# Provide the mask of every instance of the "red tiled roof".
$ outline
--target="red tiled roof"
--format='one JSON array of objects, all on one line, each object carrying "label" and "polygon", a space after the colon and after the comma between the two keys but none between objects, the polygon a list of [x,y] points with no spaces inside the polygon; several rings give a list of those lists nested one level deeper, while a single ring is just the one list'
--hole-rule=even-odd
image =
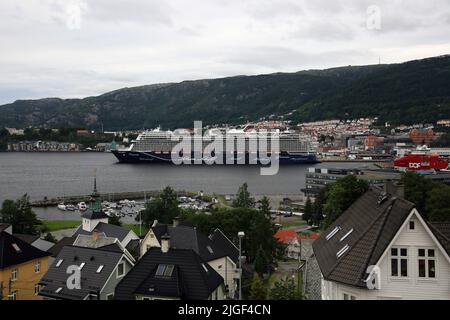
[{"label": "red tiled roof", "polygon": [[301,240],[317,240],[320,236],[320,234],[315,233],[313,234],[300,235],[299,238]]},{"label": "red tiled roof", "polygon": [[285,243],[289,243],[293,241],[291,240],[297,239],[299,238],[295,230],[289,229],[291,230],[280,230],[273,236],[279,241]]}]

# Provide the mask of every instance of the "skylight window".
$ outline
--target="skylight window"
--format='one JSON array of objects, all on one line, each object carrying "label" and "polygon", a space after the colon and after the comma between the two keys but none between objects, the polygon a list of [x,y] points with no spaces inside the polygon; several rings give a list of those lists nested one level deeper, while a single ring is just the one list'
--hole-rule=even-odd
[{"label": "skylight window", "polygon": [[85,265],[85,262],[84,262],[82,263],[81,263],[80,267],[79,265],[79,270],[82,270]]},{"label": "skylight window", "polygon": [[164,274],[164,272],[166,265],[160,264],[158,267],[156,272],[156,276],[163,276]]},{"label": "skylight window", "polygon": [[56,292],[54,293],[60,293],[61,292],[63,288],[61,287],[60,287],[54,291]]},{"label": "skylight window", "polygon": [[209,254],[213,254],[214,253],[212,248],[210,247],[212,246],[207,246],[207,250],[211,253]]},{"label": "skylight window", "polygon": [[99,273],[101,272],[104,267],[104,265],[100,265],[96,272]]},{"label": "skylight window", "polygon": [[56,267],[60,267],[60,266],[64,260],[62,259],[61,259],[57,262]]},{"label": "skylight window", "polygon": [[343,248],[336,254],[337,258],[338,258],[342,257],[349,249],[350,247],[348,244]]},{"label": "skylight window", "polygon": [[22,251],[19,246],[15,243],[12,243],[12,246],[16,252],[17,253],[21,253]]},{"label": "skylight window", "polygon": [[343,236],[340,240],[340,242],[344,241],[345,239],[353,233],[354,229],[353,228]]},{"label": "skylight window", "polygon": [[171,265],[159,264],[155,275],[161,277],[171,277],[175,266],[173,265]]},{"label": "skylight window", "polygon": [[338,226],[336,227],[326,236],[326,240],[328,241],[336,235],[341,229],[341,228],[342,227]]}]

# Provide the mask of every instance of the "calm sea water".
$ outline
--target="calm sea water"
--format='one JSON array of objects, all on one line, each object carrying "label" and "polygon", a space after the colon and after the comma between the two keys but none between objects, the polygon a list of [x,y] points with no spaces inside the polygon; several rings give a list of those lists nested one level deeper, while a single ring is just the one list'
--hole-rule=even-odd
[{"label": "calm sea water", "polygon": [[[261,176],[259,168],[251,166],[194,166],[146,165],[118,164],[113,154],[103,153],[0,153],[0,201],[7,199],[15,199],[26,193],[33,199],[41,199],[45,196],[51,197],[89,194],[92,190],[94,168],[97,170],[97,178],[98,188],[101,193],[152,190],[159,190],[169,185],[175,189],[192,191],[196,192],[202,190],[206,193],[234,194],[242,183],[247,182],[252,193],[256,195],[300,195],[300,189],[305,186],[305,173],[311,165],[299,166],[283,166],[276,176]],[[342,163],[326,163],[315,166],[326,167],[359,167],[370,165]],[[60,214],[61,218],[70,217],[70,213]]]}]

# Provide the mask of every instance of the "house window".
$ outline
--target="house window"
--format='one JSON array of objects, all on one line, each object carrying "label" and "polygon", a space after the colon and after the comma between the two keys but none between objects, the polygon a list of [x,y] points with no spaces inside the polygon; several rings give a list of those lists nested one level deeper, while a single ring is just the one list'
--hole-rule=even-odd
[{"label": "house window", "polygon": [[106,300],[114,300],[114,293],[110,293],[112,294],[108,294],[106,297]]},{"label": "house window", "polygon": [[356,300],[356,297],[350,294],[344,293],[343,296],[343,300]]},{"label": "house window", "polygon": [[16,281],[17,279],[18,270],[17,269],[13,269],[11,273],[11,281]]},{"label": "house window", "polygon": [[433,249],[426,249],[420,248],[422,249],[418,249],[418,271],[419,278],[428,278],[432,279],[436,278],[436,251]]},{"label": "house window", "polygon": [[39,261],[35,263],[34,269],[35,273],[40,273],[41,269],[41,264]]},{"label": "house window", "polygon": [[12,291],[8,298],[10,300],[17,300],[17,291]]},{"label": "house window", "polygon": [[38,284],[36,284],[34,290],[35,295],[38,295],[40,291],[40,285]]},{"label": "house window", "polygon": [[413,231],[414,229],[415,231],[415,221],[410,221],[409,224],[409,230]]},{"label": "house window", "polygon": [[408,277],[408,249],[406,248],[391,248],[391,276],[394,277],[404,277],[402,278]]},{"label": "house window", "polygon": [[122,262],[118,265],[117,270],[117,277],[121,277],[124,276],[125,272],[125,264],[126,263]]}]

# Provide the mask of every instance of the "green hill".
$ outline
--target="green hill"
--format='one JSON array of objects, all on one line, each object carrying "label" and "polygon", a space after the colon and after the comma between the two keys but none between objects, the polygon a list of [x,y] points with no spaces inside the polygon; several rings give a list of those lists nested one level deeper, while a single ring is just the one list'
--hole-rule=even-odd
[{"label": "green hill", "polygon": [[61,126],[100,128],[102,122],[106,130],[151,128],[160,125],[165,128],[184,127],[192,127],[194,120],[203,120],[205,124],[226,123],[240,123],[273,115],[284,116],[295,121],[305,121],[337,118],[341,119],[372,116],[379,116],[381,121],[389,121],[396,123],[434,122],[439,119],[450,117],[450,55],[398,64],[335,68],[324,70],[311,70],[288,74],[283,73],[257,76],[242,76],[219,79],[191,81],[120,89],[97,97],[64,100],[55,98],[38,100],[19,100],[11,104],[0,106],[0,126],[19,127],[45,125],[54,127]]}]

